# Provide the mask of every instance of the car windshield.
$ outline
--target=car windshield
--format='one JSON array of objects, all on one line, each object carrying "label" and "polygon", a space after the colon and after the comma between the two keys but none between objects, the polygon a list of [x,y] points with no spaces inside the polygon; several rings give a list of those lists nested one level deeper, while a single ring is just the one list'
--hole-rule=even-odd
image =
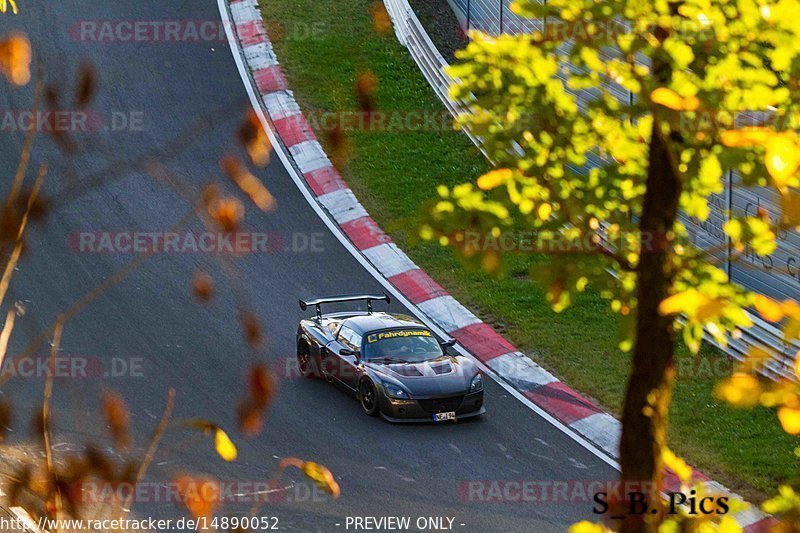
[{"label": "car windshield", "polygon": [[424,329],[411,329],[409,330],[389,330],[368,334],[364,343],[363,356],[365,360],[384,360],[391,363],[414,363],[427,361],[441,357],[443,353],[441,346],[429,331]]}]

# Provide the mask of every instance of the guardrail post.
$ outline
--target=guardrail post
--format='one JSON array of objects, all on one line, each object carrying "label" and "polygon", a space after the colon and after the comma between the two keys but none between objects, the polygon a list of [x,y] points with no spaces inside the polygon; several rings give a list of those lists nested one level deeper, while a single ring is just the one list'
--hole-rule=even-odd
[{"label": "guardrail post", "polygon": [[[733,170],[729,170],[727,178],[726,196],[727,204],[727,213],[725,214],[726,222],[732,218],[733,198]],[[727,244],[726,249],[726,273],[730,282],[731,278],[731,273],[732,267],[731,263],[732,247],[732,239],[726,235]]]},{"label": "guardrail post", "polygon": [[[547,31],[547,13],[545,10],[545,14],[543,18],[542,33],[545,37],[546,39],[548,34]],[[547,4],[547,0],[543,0],[543,5],[546,6]]]}]

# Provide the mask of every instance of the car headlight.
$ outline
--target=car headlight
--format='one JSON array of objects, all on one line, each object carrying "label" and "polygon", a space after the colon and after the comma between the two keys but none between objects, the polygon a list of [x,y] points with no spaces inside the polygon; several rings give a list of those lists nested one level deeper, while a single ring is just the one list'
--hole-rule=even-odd
[{"label": "car headlight", "polygon": [[409,394],[404,390],[398,386],[393,384],[384,382],[383,385],[387,395],[392,398],[399,399],[409,399]]},{"label": "car headlight", "polygon": [[481,374],[476,374],[478,375],[474,376],[470,384],[470,392],[475,392],[483,389],[482,377]]}]

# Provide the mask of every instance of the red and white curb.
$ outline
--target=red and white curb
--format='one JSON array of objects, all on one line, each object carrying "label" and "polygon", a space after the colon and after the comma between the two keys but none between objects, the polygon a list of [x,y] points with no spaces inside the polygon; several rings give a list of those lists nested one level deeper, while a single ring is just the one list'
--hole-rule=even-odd
[{"label": "red and white curb", "polygon": [[[254,85],[276,133],[319,204],[324,208],[359,252],[392,286],[442,330],[457,340],[460,345],[529,400],[558,421],[586,439],[611,458],[616,459],[621,428],[620,422],[538,365],[451,296],[404,253],[368,214],[328,159],[287,85],[268,37],[256,0],[228,0],[234,30]],[[774,520],[753,507],[734,516],[747,532],[763,532]],[[716,492],[731,492],[696,471],[696,480],[705,483]],[[681,484],[675,475],[668,476],[666,490],[678,490]]]}]

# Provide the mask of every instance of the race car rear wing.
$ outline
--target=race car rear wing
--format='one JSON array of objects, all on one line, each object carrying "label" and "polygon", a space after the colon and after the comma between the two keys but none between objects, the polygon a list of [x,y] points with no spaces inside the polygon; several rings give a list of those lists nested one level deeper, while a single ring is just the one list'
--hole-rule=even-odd
[{"label": "race car rear wing", "polygon": [[390,297],[385,293],[378,295],[374,294],[356,295],[344,295],[328,297],[317,298],[306,300],[299,300],[300,309],[305,310],[310,306],[314,306],[318,320],[322,316],[321,309],[321,304],[345,302],[358,301],[366,301],[368,313],[372,313],[372,301],[385,301],[388,305],[391,301]]}]

